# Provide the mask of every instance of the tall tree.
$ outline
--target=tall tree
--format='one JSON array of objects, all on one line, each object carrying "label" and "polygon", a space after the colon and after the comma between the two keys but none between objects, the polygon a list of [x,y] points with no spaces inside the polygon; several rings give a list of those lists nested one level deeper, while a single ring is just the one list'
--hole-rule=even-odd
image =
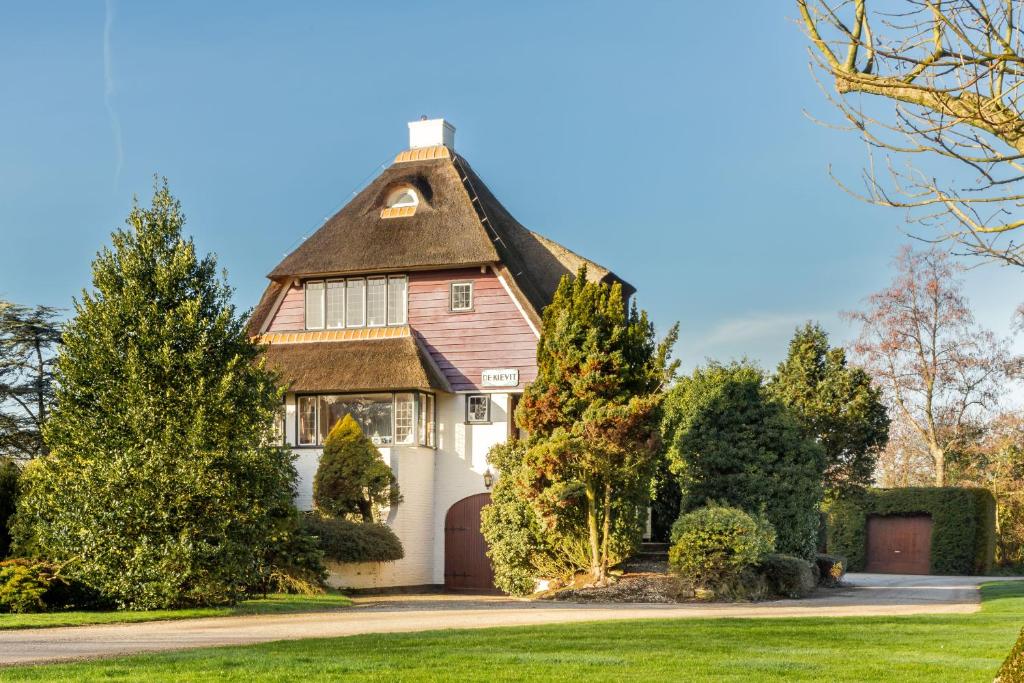
[{"label": "tall tree", "polygon": [[677,333],[674,326],[662,342],[656,343],[653,328],[645,312],[639,312],[635,304],[629,310],[620,284],[589,283],[585,266],[573,278],[563,277],[550,305],[544,311],[537,355],[538,378],[528,386],[516,414],[518,425],[531,433],[531,442],[526,452],[527,472],[524,492],[534,509],[549,527],[557,527],[560,519],[581,508],[586,521],[586,545],[592,579],[597,584],[607,583],[611,552],[611,542],[621,501],[634,501],[637,508],[648,493],[658,455],[658,429],[662,391],[678,365],[668,361]]},{"label": "tall tree", "polygon": [[975,322],[957,274],[959,269],[946,252],[935,248],[918,252],[905,247],[896,258],[897,276],[889,287],[869,297],[865,310],[844,314],[851,320],[861,324],[861,333],[854,347],[858,358],[883,390],[890,405],[923,441],[934,463],[936,486],[945,485],[946,453],[969,443],[976,424],[996,407],[1017,364],[1009,353],[1007,341],[999,338]]},{"label": "tall tree", "polygon": [[824,485],[827,493],[834,496],[845,489],[870,486],[873,481],[878,455],[887,442],[890,420],[879,389],[872,384],[871,377],[862,369],[848,366],[844,348],[829,346],[827,333],[817,324],[808,323],[797,330],[790,343],[787,356],[780,364],[767,386],[769,394],[789,407],[800,423],[806,435],[822,446],[825,456]]},{"label": "tall tree", "polygon": [[58,309],[42,306],[28,307],[0,300],[0,455],[20,460],[27,460],[46,453],[46,447],[42,437],[43,427],[51,411],[54,395],[53,367],[57,348],[61,335]]},{"label": "tall tree", "polygon": [[665,400],[664,432],[673,471],[679,476],[683,511],[689,511],[713,501],[743,509],[752,514],[764,514],[776,530],[778,551],[812,558],[816,549],[825,458],[823,448],[808,437],[791,411],[766,391],[764,374],[761,369],[748,363],[721,364],[713,363],[678,381]]},{"label": "tall tree", "polygon": [[165,183],[156,187],[151,206],[133,205],[125,228],[112,234],[113,247],[103,249],[93,263],[93,288],[75,302],[75,315],[65,328],[57,366],[57,402],[44,434],[51,453],[26,467],[14,527],[17,550],[37,554],[64,565],[64,571],[123,607],[140,608],[226,603],[240,598],[244,586],[258,583],[258,571],[276,522],[290,505],[295,476],[290,454],[273,444],[273,419],[282,399],[275,377],[261,366],[261,349],[247,337],[246,322],[230,302],[231,290],[217,270],[214,256],[198,257],[192,240],[182,236],[184,216]]},{"label": "tall tree", "polygon": [[[950,241],[967,252],[1024,267],[1023,221],[1019,209],[1024,193],[1024,55],[1019,3],[1008,0],[796,0],[801,23],[810,41],[810,54],[819,71],[835,88],[830,100],[868,148],[886,155],[885,163],[872,161],[864,175],[865,191],[855,193],[874,204],[904,209],[909,219],[925,228],[925,239]],[[863,100],[862,94],[879,99],[878,106]]]}]

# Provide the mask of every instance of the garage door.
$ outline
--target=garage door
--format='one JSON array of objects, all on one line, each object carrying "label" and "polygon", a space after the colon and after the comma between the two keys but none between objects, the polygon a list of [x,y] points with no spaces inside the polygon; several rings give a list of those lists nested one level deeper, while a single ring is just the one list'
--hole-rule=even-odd
[{"label": "garage door", "polygon": [[868,518],[867,531],[867,557],[866,568],[868,572],[911,574],[928,574],[930,567],[930,555],[932,528],[932,518],[928,515],[912,516],[872,516]]},{"label": "garage door", "polygon": [[490,493],[482,493],[463,499],[454,504],[446,514],[445,527],[445,569],[444,576],[446,589],[471,592],[495,592],[493,581],[493,570],[489,559],[486,555],[487,546],[481,531],[481,508],[491,502]]}]

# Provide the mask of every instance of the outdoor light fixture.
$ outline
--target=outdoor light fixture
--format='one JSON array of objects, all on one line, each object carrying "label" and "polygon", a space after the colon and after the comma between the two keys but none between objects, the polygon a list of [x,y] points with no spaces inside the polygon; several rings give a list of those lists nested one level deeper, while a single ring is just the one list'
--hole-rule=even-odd
[{"label": "outdoor light fixture", "polygon": [[489,467],[483,474],[483,481],[485,488],[489,490],[493,484],[494,477]]}]

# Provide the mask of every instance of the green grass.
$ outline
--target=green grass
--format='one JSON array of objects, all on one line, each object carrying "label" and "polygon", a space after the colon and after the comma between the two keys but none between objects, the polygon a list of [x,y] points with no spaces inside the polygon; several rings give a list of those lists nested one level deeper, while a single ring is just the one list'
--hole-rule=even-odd
[{"label": "green grass", "polygon": [[350,599],[338,593],[328,593],[310,596],[275,594],[262,598],[254,598],[229,607],[219,607],[140,611],[75,611],[29,614],[0,614],[0,630],[136,622],[192,618],[322,611],[346,607],[352,604]]},{"label": "green grass", "polygon": [[40,681],[94,680],[117,681],[313,681],[347,679],[378,681],[500,681],[504,680],[669,681],[762,681],[793,680],[838,681],[989,682],[1011,646],[1024,618],[1024,582],[985,585],[983,610],[978,614],[877,618],[835,618],[659,620],[361,636],[347,638],[292,641],[130,657],[111,660],[4,670],[0,674],[3,681]]}]

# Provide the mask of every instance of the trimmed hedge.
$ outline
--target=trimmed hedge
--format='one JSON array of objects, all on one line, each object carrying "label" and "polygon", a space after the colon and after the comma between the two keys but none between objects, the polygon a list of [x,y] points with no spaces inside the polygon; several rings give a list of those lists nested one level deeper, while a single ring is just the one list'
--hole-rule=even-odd
[{"label": "trimmed hedge", "polygon": [[812,564],[801,558],[785,554],[772,553],[764,556],[758,566],[757,571],[765,579],[769,593],[774,596],[778,596],[790,598],[803,598],[813,591],[817,583]]},{"label": "trimmed hedge", "polygon": [[995,544],[995,500],[988,489],[952,487],[912,487],[897,489],[871,489],[847,495],[833,502],[828,511],[828,553],[847,557],[849,571],[863,571],[866,563],[866,529],[868,516],[891,516],[929,514],[933,522],[930,573],[942,575],[976,575],[988,573],[992,566]]},{"label": "trimmed hedge", "polygon": [[318,538],[318,544],[326,559],[342,563],[371,562],[387,562],[404,558],[404,552],[400,541],[391,528],[383,524],[354,522],[339,518],[323,518],[314,513],[305,516],[304,525],[307,531]]},{"label": "trimmed hedge", "polygon": [[1015,645],[999,670],[996,683],[1024,683],[1024,631],[1023,629]]}]

